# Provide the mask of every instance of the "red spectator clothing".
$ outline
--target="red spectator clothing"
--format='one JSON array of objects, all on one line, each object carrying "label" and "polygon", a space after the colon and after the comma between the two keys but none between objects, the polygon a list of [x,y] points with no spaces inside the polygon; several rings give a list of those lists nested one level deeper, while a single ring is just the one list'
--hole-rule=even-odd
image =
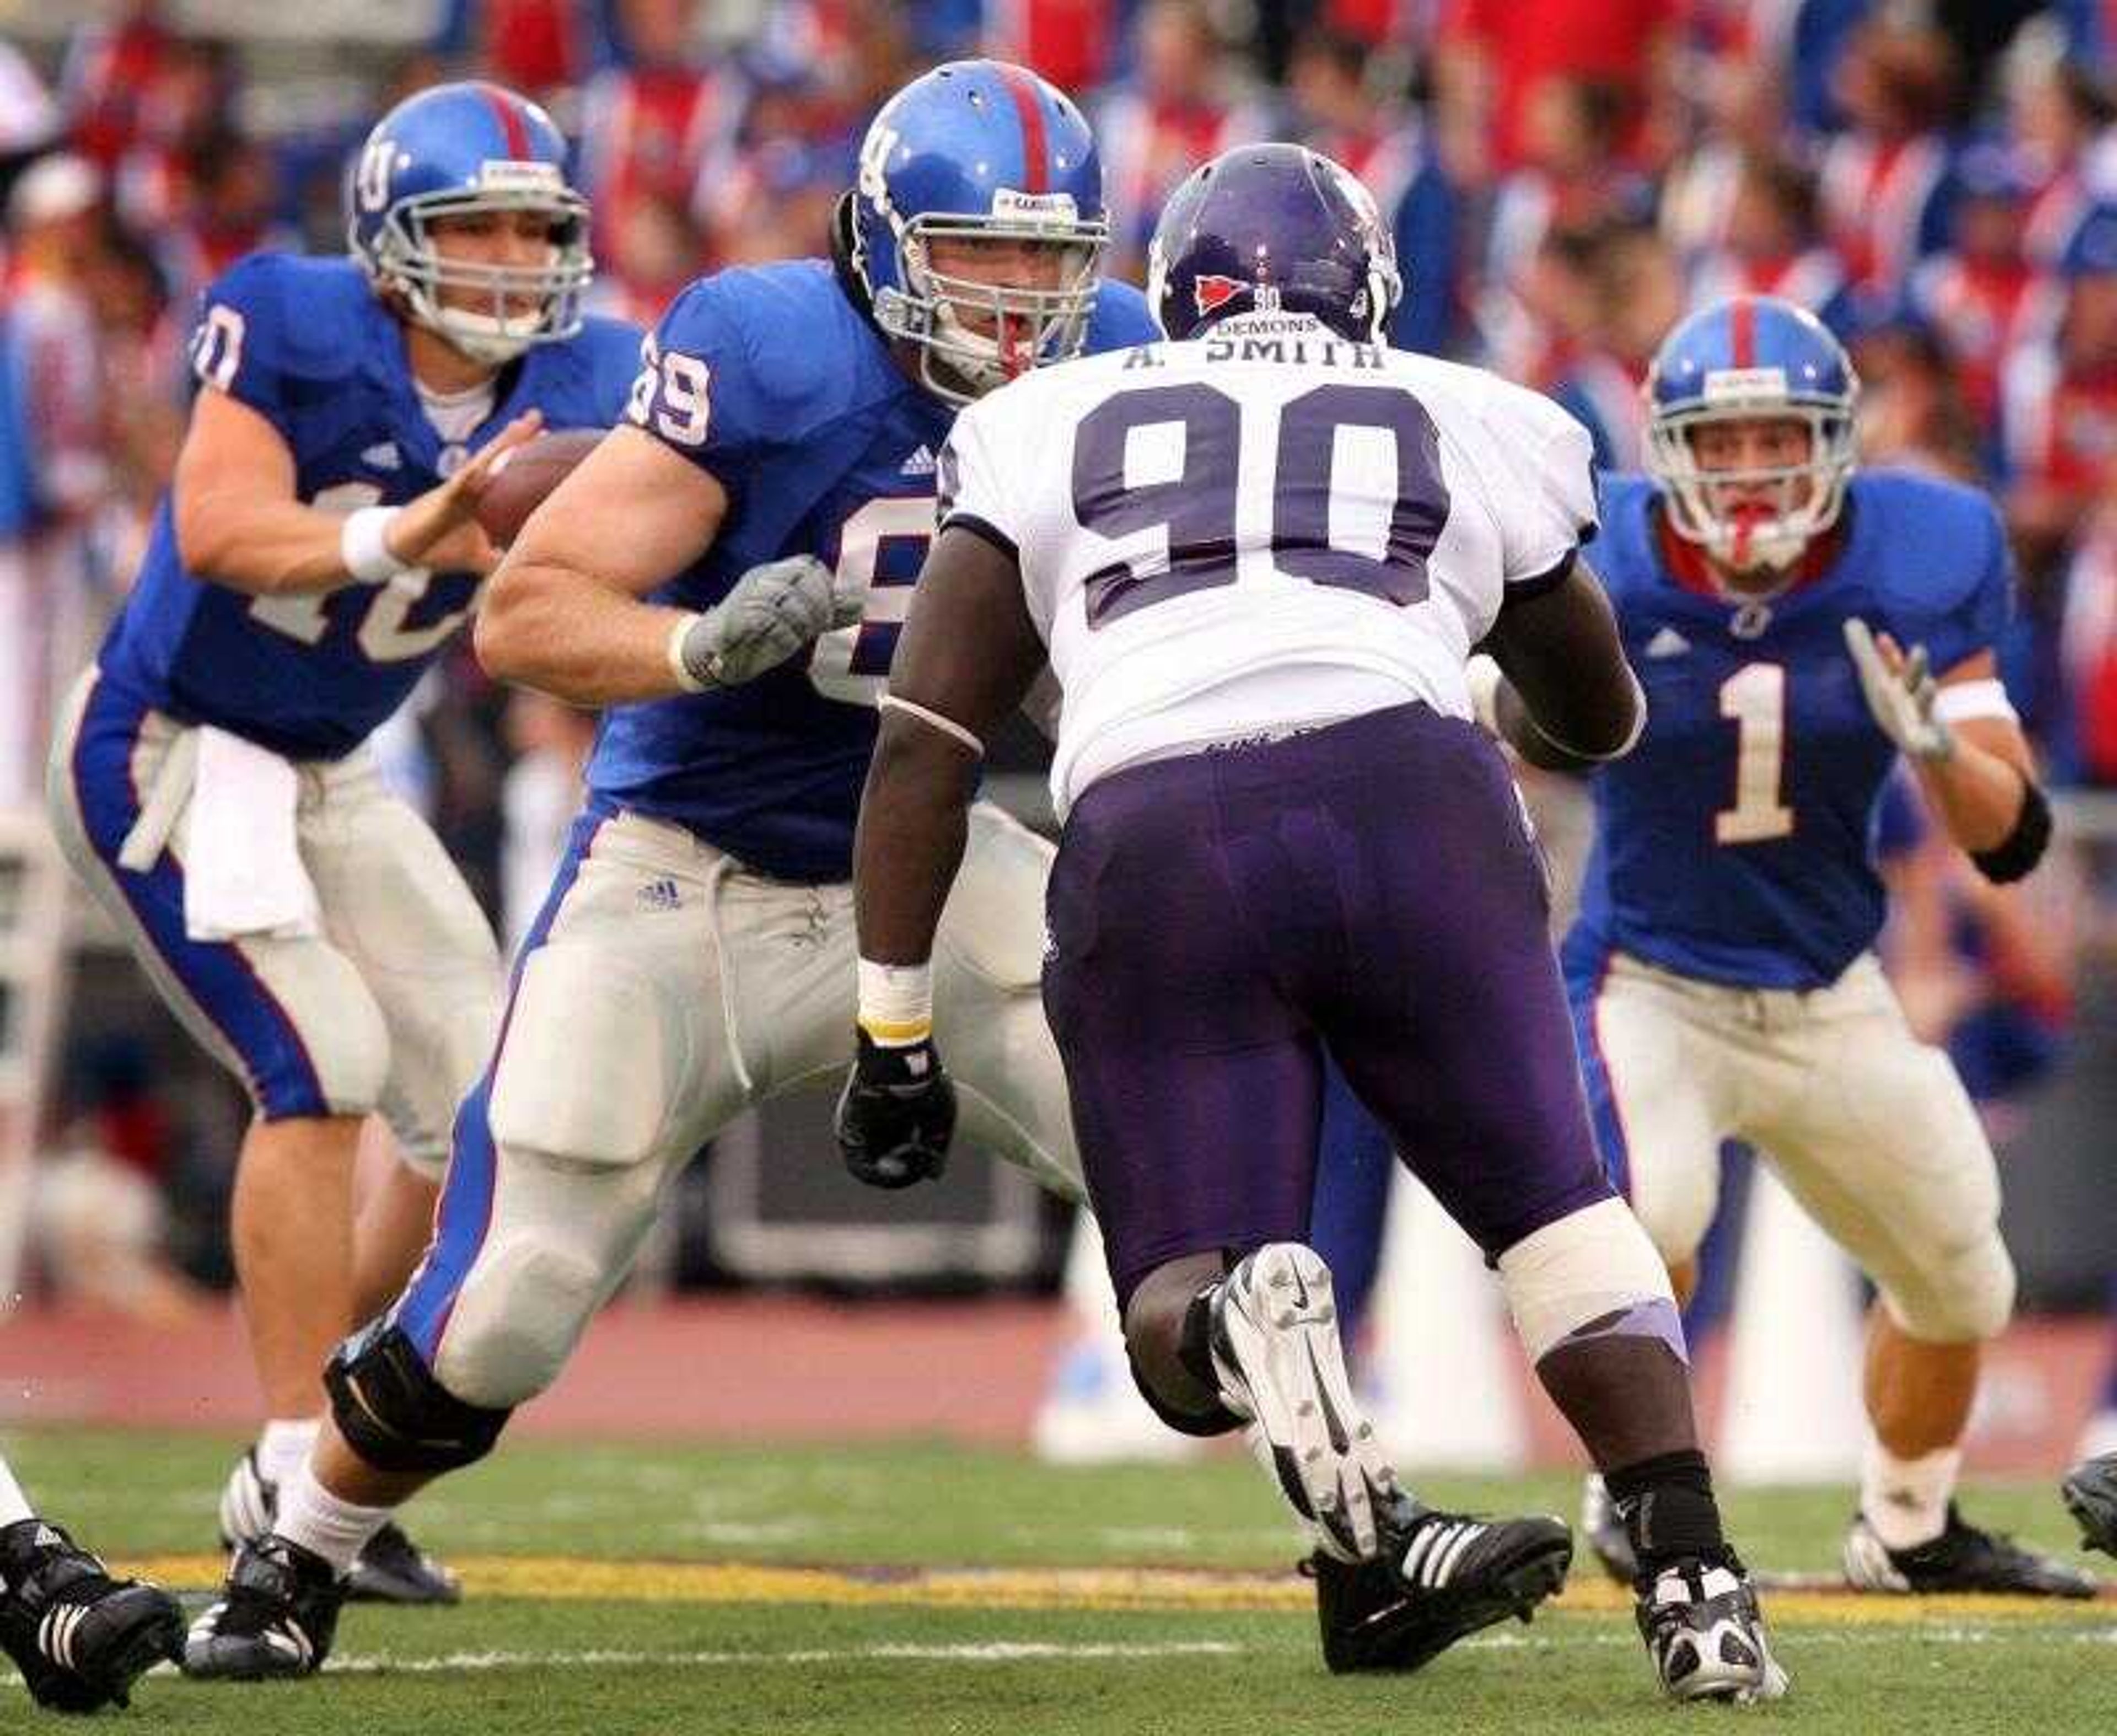
[{"label": "red spectator clothing", "polygon": [[2078,546],[2069,566],[2059,639],[2060,666],[2077,733],[2078,751],[2083,767],[2096,783],[2117,785],[2117,518],[2106,510],[2096,515]]},{"label": "red spectator clothing", "polygon": [[2007,357],[2030,332],[2049,318],[2049,297],[2037,293],[2041,279],[2024,261],[1976,261],[1948,252],[1930,258],[1917,268],[1910,284],[1911,301],[1957,365],[1966,395],[1981,422],[1990,427],[1998,415],[2001,372]]},{"label": "red spectator clothing", "polygon": [[2027,258],[2036,265],[2046,270],[2056,268],[2072,238],[2094,203],[2088,178],[2078,164],[2066,165],[2048,180],[2030,201],[2022,232],[2022,248]]},{"label": "red spectator clothing", "polygon": [[1104,108],[1095,128],[1102,154],[1105,187],[1114,248],[1119,254],[1143,253],[1164,204],[1178,183],[1194,169],[1226,150],[1267,136],[1264,113],[1247,105],[1155,104],[1138,94],[1121,90]]},{"label": "red spectator clothing", "polygon": [[92,29],[83,32],[71,45],[62,81],[63,101],[71,116],[73,146],[109,172],[141,133],[150,93],[159,81],[173,39],[170,32],[153,18],[130,18],[114,30]]},{"label": "red spectator clothing", "polygon": [[580,16],[581,0],[473,0],[478,12],[476,31],[486,76],[513,90],[536,94],[577,82],[588,73],[588,32]]},{"label": "red spectator clothing", "polygon": [[1497,152],[1503,168],[1521,160],[1523,111],[1531,95],[1546,77],[1583,76],[1607,81],[1641,95],[1656,36],[1681,23],[1686,0],[1448,0],[1441,29],[1442,43],[1476,46],[1483,51],[1497,82]]},{"label": "red spectator clothing", "polygon": [[1884,141],[1856,132],[1836,136],[1826,148],[1822,163],[1821,192],[1826,230],[1845,264],[1854,289],[1893,291],[1900,287],[1926,248],[1947,178],[1948,150],[1941,139],[1928,134],[1908,140]]},{"label": "red spectator clothing", "polygon": [[722,72],[683,67],[644,67],[608,71],[589,81],[583,95],[580,159],[582,186],[593,208],[594,249],[600,258],[613,256],[613,241],[635,199],[660,198],[690,211],[699,192],[702,168],[739,120],[740,100],[733,79]]},{"label": "red spectator clothing", "polygon": [[1115,8],[1105,0],[992,0],[986,8],[985,53],[1029,67],[1061,89],[1071,92],[1087,91],[1103,84],[1109,74]]},{"label": "red spectator clothing", "polygon": [[1847,277],[1843,263],[1833,250],[1820,245],[1797,253],[1763,260],[1743,260],[1723,248],[1706,254],[1694,270],[1690,289],[1692,305],[1702,306],[1740,294],[1772,296],[1791,301],[1810,312],[1820,312],[1846,290]]},{"label": "red spectator clothing", "polygon": [[2002,428],[2007,469],[2014,478],[2075,496],[2085,506],[2108,482],[2117,463],[2117,366],[2092,372],[2064,367],[2055,340],[2027,344],[2006,362],[2002,377]]}]

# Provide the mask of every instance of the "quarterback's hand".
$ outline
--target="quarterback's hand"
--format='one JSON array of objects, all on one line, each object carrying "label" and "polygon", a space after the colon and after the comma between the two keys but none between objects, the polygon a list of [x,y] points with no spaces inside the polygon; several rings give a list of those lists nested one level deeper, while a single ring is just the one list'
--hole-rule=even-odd
[{"label": "quarterback's hand", "polygon": [[858,601],[835,589],[833,572],[813,556],[801,553],[759,565],[745,570],[720,603],[699,616],[685,635],[680,649],[684,664],[694,678],[709,688],[745,683],[792,657],[827,630],[859,618]]},{"label": "quarterback's hand", "polygon": [[1939,686],[1931,672],[1924,646],[1916,647],[1907,655],[1886,633],[1877,638],[1861,619],[1852,617],[1843,623],[1844,639],[1858,674],[1866,700],[1879,727],[1907,756],[1930,764],[1947,760],[1954,750],[1954,737],[1946,722],[1935,714]]},{"label": "quarterback's hand", "polygon": [[533,409],[515,418],[445,480],[406,505],[389,527],[385,540],[389,552],[408,567],[487,575],[497,565],[499,554],[474,517],[475,508],[504,455],[528,442],[542,430],[542,412]]},{"label": "quarterback's hand", "polygon": [[901,1189],[943,1175],[956,1119],[956,1095],[931,1040],[908,1046],[878,1046],[864,1030],[857,1032],[857,1057],[837,1105],[835,1128],[842,1157],[852,1175],[868,1184],[888,1189]]}]

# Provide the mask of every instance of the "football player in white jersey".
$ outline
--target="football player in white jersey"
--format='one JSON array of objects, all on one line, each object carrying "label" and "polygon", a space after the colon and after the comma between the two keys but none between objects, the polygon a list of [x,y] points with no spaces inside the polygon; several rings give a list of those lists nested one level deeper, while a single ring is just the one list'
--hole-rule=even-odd
[{"label": "football player in white jersey", "polygon": [[1464,663],[1482,641],[1513,678],[1538,727],[1592,757],[1621,755],[1644,723],[1643,702],[1599,587],[1577,558],[1596,523],[1587,433],[1552,404],[1487,374],[1381,347],[1398,276],[1371,198],[1340,167],[1298,145],[1234,150],[1197,172],[1163,214],[1151,256],[1150,300],[1170,341],[1087,360],[1006,386],[959,418],[943,461],[942,519],[894,665],[856,848],[856,909],[861,956],[858,1056],[838,1116],[848,1161],[918,1171],[947,1147],[954,1101],[935,1041],[929,961],[987,732],[1019,703],[1047,660],[1064,696],[1051,779],[1065,826],[1050,884],[1043,995],[1066,1069],[1079,1148],[1142,1387],[1174,1428],[1248,1434],[1313,1547],[1326,1659],[1335,1669],[1414,1669],[1463,1634],[1532,1605],[1563,1581],[1570,1537],[1555,1519],[1478,1522],[1425,1508],[1404,1494],[1345,1381],[1329,1270],[1307,1243],[1325,1047],[1420,1177],[1498,1267],[1527,1353],[1625,1505],[1640,1557],[1639,1623],[1663,1686],[1677,1697],[1746,1701],[1784,1692],[1746,1574],[1726,1540],[1694,1424],[1683,1337],[1665,1269],[1602,1171],[1575,1061],[1537,851],[1504,763],[1472,719]]}]

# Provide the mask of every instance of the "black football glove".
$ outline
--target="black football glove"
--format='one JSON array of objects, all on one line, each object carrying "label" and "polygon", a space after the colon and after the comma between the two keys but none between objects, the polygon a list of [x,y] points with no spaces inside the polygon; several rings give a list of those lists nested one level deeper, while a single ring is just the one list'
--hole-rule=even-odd
[{"label": "black football glove", "polygon": [[894,1190],[943,1175],[957,1115],[954,1090],[931,1040],[906,1046],[880,1046],[862,1030],[857,1032],[857,1057],[837,1105],[835,1128],[841,1153],[851,1174],[868,1185]]}]

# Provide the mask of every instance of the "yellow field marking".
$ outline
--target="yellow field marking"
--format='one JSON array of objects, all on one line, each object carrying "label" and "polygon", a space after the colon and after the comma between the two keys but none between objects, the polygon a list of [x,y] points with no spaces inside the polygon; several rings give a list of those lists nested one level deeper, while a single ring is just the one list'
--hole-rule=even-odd
[{"label": "yellow field marking", "polygon": [[[770,1565],[600,1560],[559,1556],[450,1558],[469,1597],[626,1602],[954,1607],[1043,1610],[1308,1610],[1314,1597],[1308,1582],[1293,1575],[1175,1568],[879,1568],[866,1571]],[[1803,1589],[1767,1592],[1766,1611],[1777,1622],[1914,1625],[1929,1620],[2090,1614],[2098,1606],[2018,1597],[1962,1595],[1905,1598]],[[219,1556],[187,1555],[145,1558],[123,1564],[122,1570],[181,1588],[218,1586],[225,1567]],[[1557,1609],[1574,1613],[1630,1613],[1630,1595],[1607,1580],[1581,1574],[1556,1603]]]}]

